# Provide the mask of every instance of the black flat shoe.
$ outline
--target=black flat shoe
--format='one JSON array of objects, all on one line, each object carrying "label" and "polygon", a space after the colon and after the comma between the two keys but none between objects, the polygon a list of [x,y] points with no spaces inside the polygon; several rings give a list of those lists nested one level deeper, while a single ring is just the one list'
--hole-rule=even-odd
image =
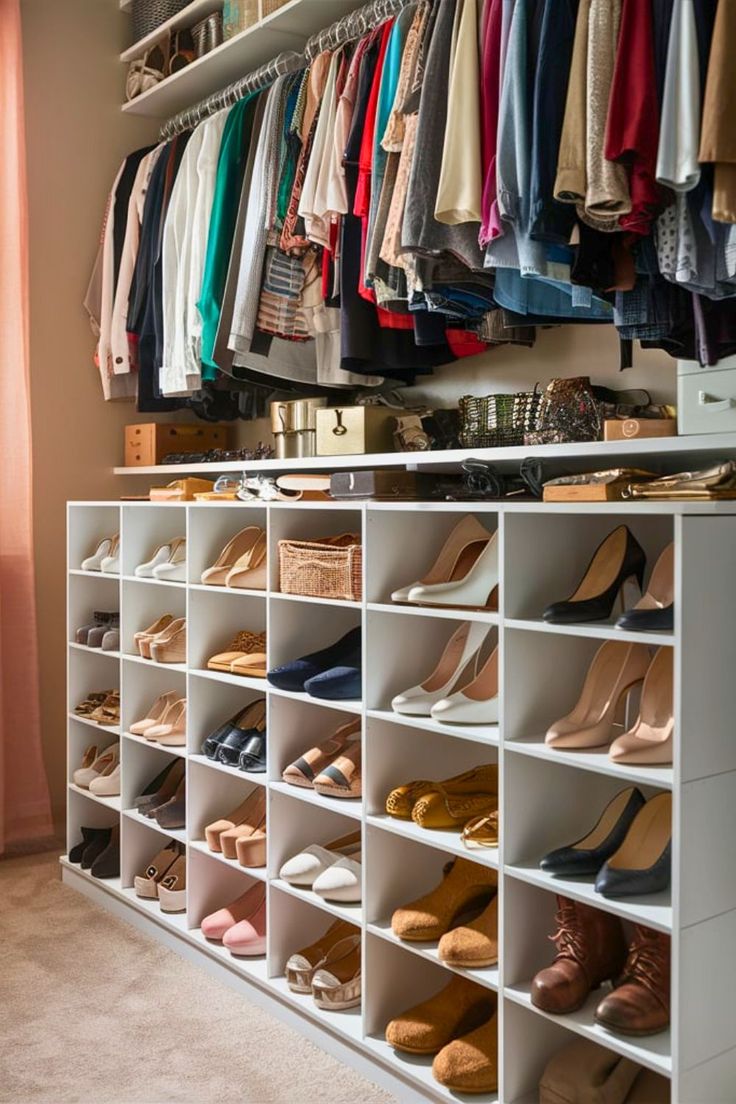
[{"label": "black flat shoe", "polygon": [[599,871],[594,889],[606,897],[638,896],[665,891],[670,886],[671,873],[672,794],[662,792],[646,803],[637,814],[621,846]]},{"label": "black flat shoe", "polygon": [[263,773],[267,770],[266,753],[266,740],[265,733],[256,735],[251,737],[241,752],[238,762],[238,770],[254,773]]},{"label": "black flat shoe", "polygon": [[89,869],[97,859],[107,848],[110,842],[112,832],[112,828],[94,829],[95,834],[83,851],[80,862],[82,869]]},{"label": "black flat shoe", "polygon": [[543,857],[539,863],[541,869],[554,875],[571,877],[596,875],[604,864],[621,846],[638,812],[645,804],[645,799],[638,787],[631,787],[620,792],[609,802],[594,827],[583,837],[574,843],[552,851]]},{"label": "black flat shoe", "polygon": [[303,692],[308,681],[329,670],[340,667],[361,668],[361,627],[358,626],[347,633],[335,643],[319,651],[294,660],[268,672],[267,678],[270,683],[280,689],[291,692]]},{"label": "black flat shoe", "polygon": [[598,547],[581,582],[575,592],[569,599],[551,604],[543,613],[543,620],[557,624],[573,624],[610,619],[617,598],[627,582],[636,578],[641,593],[646,565],[646,555],[627,526],[623,525],[614,530]]}]

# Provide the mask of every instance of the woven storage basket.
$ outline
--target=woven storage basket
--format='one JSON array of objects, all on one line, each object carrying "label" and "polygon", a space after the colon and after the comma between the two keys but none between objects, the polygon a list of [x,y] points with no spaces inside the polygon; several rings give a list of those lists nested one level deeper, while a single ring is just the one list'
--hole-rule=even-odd
[{"label": "woven storage basket", "polygon": [[187,6],[190,0],[133,0],[132,11],[132,21],[134,41],[138,41],[152,32]]},{"label": "woven storage basket", "polygon": [[262,0],[262,17],[264,18],[286,4],[289,0]]},{"label": "woven storage basket", "polygon": [[359,535],[355,533],[346,533],[335,537],[329,537],[312,541],[284,540],[279,541],[280,589],[282,593],[306,596],[359,601],[362,595],[362,548]]}]

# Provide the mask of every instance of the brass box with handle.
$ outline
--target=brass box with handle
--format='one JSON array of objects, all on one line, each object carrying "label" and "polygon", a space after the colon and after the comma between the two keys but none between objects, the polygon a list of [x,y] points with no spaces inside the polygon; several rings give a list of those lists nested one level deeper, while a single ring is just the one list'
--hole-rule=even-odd
[{"label": "brass box with handle", "polygon": [[316,451],[318,456],[361,455],[394,451],[393,429],[397,412],[385,407],[373,406],[352,406],[320,409],[316,410]]}]

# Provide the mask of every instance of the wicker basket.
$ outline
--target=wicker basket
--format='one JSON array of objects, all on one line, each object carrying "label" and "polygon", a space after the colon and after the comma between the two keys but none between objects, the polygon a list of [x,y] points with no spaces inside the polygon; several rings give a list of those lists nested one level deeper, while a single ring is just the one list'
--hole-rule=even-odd
[{"label": "wicker basket", "polygon": [[134,41],[138,42],[152,32],[187,6],[190,0],[133,0],[132,9],[132,22]]},{"label": "wicker basket", "polygon": [[280,588],[282,593],[306,596],[359,601],[362,596],[362,548],[359,535],[355,533],[347,533],[334,537],[329,537],[311,541],[279,540]]},{"label": "wicker basket", "polygon": [[533,392],[523,392],[508,394],[499,393],[481,397],[465,396],[460,399],[459,406],[461,424],[460,441],[463,448],[485,448],[520,445],[524,443],[524,435],[535,427],[541,396],[536,388]]}]

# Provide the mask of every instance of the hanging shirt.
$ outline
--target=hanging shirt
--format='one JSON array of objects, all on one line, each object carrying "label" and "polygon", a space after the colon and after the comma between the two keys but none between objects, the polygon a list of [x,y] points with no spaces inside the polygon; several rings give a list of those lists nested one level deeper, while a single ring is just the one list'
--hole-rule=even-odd
[{"label": "hanging shirt", "polygon": [[242,180],[249,148],[250,136],[258,95],[251,93],[233,107],[228,114],[223,131],[218,160],[201,291],[197,304],[202,320],[202,379],[213,380],[216,376],[217,365],[213,358],[214,349],[235,221],[237,216]]},{"label": "hanging shirt", "polygon": [[227,112],[220,112],[196,128],[185,152],[172,192],[164,229],[162,271],[163,276],[164,347],[160,378],[161,392],[166,395],[189,394],[201,387],[200,357],[201,353],[201,317],[196,303],[201,290],[208,230],[215,184],[221,138],[227,118]]},{"label": "hanging shirt", "polygon": [[726,223],[736,223],[736,67],[734,63],[734,44],[736,40],[736,6],[732,0],[719,0],[708,67],[703,113],[701,142],[699,155],[702,162],[711,162],[715,164],[714,180],[713,219]]},{"label": "hanging shirt", "polygon": [[434,209],[435,218],[442,223],[455,224],[481,221],[482,180],[481,175],[481,128],[479,95],[480,85],[478,46],[478,13],[476,0],[462,0],[456,40],[451,63],[441,169]]},{"label": "hanging shirt", "polygon": [[659,112],[657,99],[652,12],[650,3],[641,4],[639,0],[624,0],[608,109],[605,143],[605,157],[611,161],[621,162],[628,171],[631,211],[620,218],[620,229],[644,235],[649,233],[654,219],[662,206],[662,198],[655,179],[658,148]]},{"label": "hanging shirt", "polygon": [[656,173],[658,181],[675,192],[689,192],[699,184],[701,173],[698,157],[701,117],[700,76],[697,42],[697,33],[693,0],[676,0],[671,15],[670,32],[662,96],[662,110]]}]

